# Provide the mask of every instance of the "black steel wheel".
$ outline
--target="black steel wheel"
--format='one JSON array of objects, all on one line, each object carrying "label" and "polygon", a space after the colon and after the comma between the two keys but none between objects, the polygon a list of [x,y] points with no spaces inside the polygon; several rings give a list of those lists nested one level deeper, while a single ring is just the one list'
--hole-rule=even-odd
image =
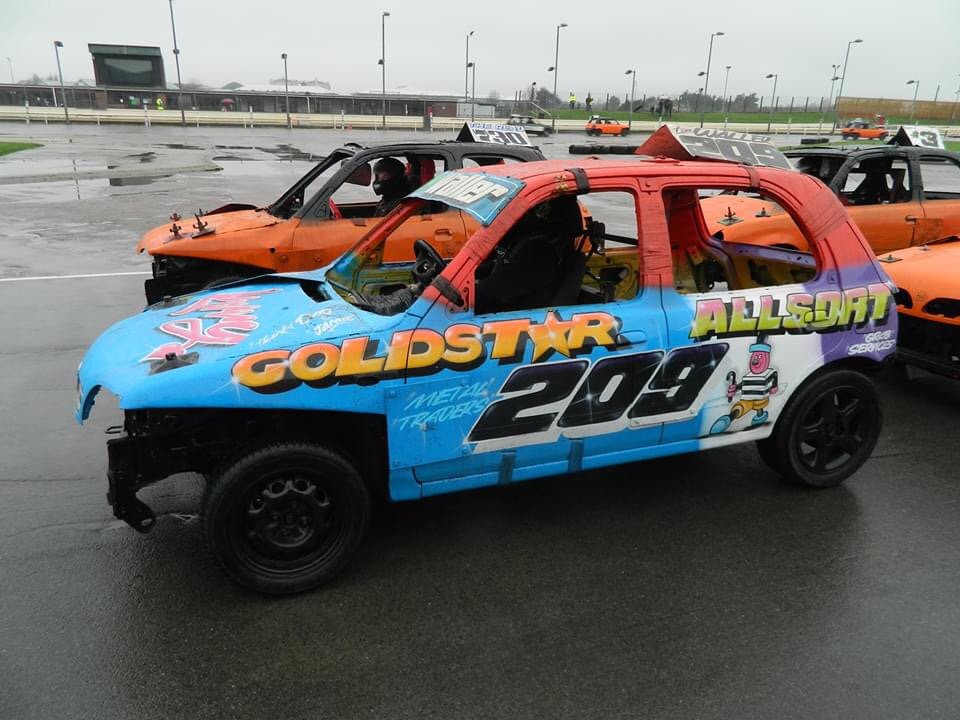
[{"label": "black steel wheel", "polygon": [[761,457],[776,471],[791,479],[813,487],[832,487],[840,484],[862,466],[875,447],[882,424],[882,414],[875,386],[863,374],[848,370],[833,370],[813,376],[794,395],[780,417],[770,438],[759,442]]},{"label": "black steel wheel", "polygon": [[268,594],[286,594],[312,589],[330,580],[346,565],[362,539],[368,525],[370,501],[367,489],[354,465],[340,454],[324,446],[307,443],[285,443],[269,445],[246,454],[210,479],[204,501],[203,514],[204,535],[216,563],[230,577],[241,585]]}]

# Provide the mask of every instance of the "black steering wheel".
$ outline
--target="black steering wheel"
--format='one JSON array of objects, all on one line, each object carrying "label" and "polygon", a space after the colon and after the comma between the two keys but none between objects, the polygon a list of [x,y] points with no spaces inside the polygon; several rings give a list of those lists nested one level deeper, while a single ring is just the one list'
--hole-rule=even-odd
[{"label": "black steering wheel", "polygon": [[420,237],[414,241],[415,263],[412,274],[417,283],[424,287],[444,270],[446,263],[439,253],[427,242]]}]

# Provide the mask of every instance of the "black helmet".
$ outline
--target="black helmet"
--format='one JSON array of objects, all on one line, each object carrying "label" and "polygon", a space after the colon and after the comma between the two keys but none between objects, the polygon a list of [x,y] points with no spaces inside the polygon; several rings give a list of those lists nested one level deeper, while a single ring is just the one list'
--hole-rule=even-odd
[{"label": "black helmet", "polygon": [[403,163],[393,157],[386,157],[377,161],[374,166],[374,178],[372,186],[375,193],[386,198],[394,198],[404,196],[407,191],[405,180],[405,169]]}]

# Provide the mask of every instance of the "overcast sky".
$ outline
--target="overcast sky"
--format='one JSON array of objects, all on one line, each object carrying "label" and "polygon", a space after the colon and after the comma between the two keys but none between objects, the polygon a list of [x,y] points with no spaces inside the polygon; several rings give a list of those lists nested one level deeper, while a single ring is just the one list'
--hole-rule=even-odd
[{"label": "overcast sky", "polygon": [[[700,88],[696,73],[706,69],[710,33],[724,31],[714,44],[710,91],[722,92],[725,65],[730,65],[729,94],[771,91],[766,73],[779,73],[778,93],[782,98],[827,95],[833,63],[842,63],[848,40],[864,39],[852,48],[844,95],[912,98],[906,80],[920,79],[920,99],[932,99],[939,83],[941,99],[954,99],[960,80],[960,0],[874,0],[842,3],[835,0],[684,2],[621,0],[526,2],[343,1],[299,0],[174,0],[184,80],[219,86],[227,82],[262,83],[282,75],[281,51],[289,53],[290,78],[328,80],[336,91],[353,92],[380,87],[380,12],[390,10],[386,30],[387,86],[463,92],[466,32],[476,30],[469,49],[477,67],[477,96],[495,89],[506,99],[534,81],[551,89],[557,23],[569,24],[561,30],[558,91],[562,98],[573,90],[581,101],[588,91],[601,100],[608,91],[624,97],[630,88],[626,68],[637,68],[637,96]],[[63,68],[67,80],[94,77],[87,43],[155,45],[163,49],[168,82],[176,82],[168,0],[0,0],[0,55],[3,79],[9,79],[8,56],[17,79],[57,72],[52,41],[61,39]]]}]

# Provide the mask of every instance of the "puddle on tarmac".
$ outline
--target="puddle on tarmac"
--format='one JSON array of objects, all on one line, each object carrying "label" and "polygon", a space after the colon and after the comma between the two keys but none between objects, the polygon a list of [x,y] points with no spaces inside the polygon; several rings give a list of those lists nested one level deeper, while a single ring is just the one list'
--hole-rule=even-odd
[{"label": "puddle on tarmac", "polygon": [[180,143],[161,143],[156,145],[160,147],[165,147],[170,149],[187,150],[203,150],[204,148],[199,146],[191,145]]},{"label": "puddle on tarmac", "polygon": [[125,157],[130,158],[138,158],[141,163],[148,163],[153,161],[156,157],[156,153],[150,151],[146,152],[126,155]]},{"label": "puddle on tarmac", "polygon": [[119,192],[111,192],[112,188],[149,185],[169,177],[169,175],[145,177],[124,177],[79,179],[34,183],[23,183],[0,185],[0,202],[35,203],[66,202],[81,200],[89,200],[112,195],[123,195]]},{"label": "puddle on tarmac", "polygon": [[[289,161],[303,161],[312,162],[320,159],[324,156],[306,152],[288,144],[279,144],[275,147],[257,146],[215,145],[215,149],[222,150],[253,150],[258,151],[272,155],[278,159]],[[239,159],[224,155],[224,159]]]}]

